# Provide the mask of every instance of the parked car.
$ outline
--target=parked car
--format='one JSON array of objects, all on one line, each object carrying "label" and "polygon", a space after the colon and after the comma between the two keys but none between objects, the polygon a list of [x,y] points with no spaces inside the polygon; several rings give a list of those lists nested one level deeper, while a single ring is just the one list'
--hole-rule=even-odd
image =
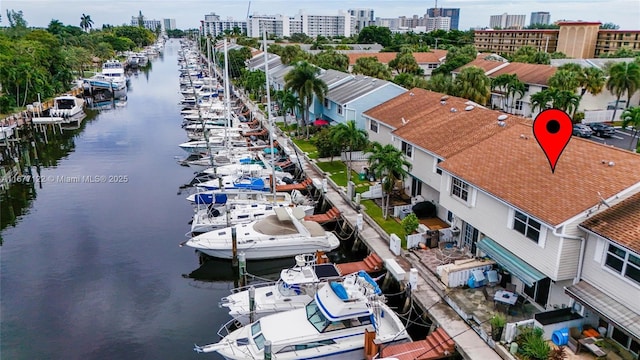
[{"label": "parked car", "polygon": [[612,136],[615,132],[615,130],[612,126],[602,123],[590,123],[589,126],[595,135],[601,137],[608,137]]},{"label": "parked car", "polygon": [[588,138],[592,136],[593,132],[589,126],[582,124],[574,124],[573,127],[573,135],[575,136],[579,136],[584,138]]}]

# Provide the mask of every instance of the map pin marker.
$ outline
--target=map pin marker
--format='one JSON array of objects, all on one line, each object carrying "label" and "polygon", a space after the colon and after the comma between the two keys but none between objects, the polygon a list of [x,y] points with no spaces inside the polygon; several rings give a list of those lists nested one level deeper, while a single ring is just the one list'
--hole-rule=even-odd
[{"label": "map pin marker", "polygon": [[537,115],[533,123],[533,132],[536,139],[546,156],[549,162],[553,174],[554,173],[556,164],[561,154],[572,137],[573,127],[571,119],[567,113],[558,109],[547,109]]}]

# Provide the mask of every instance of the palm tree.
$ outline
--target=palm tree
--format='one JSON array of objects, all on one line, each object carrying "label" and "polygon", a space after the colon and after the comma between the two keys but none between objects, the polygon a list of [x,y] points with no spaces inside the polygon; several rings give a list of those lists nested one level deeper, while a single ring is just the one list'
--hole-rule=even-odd
[{"label": "palm tree", "polygon": [[522,99],[526,91],[526,86],[523,82],[518,79],[516,74],[512,74],[516,76],[507,84],[507,99],[510,104],[511,111],[509,112],[513,113],[514,103],[516,100],[516,96],[518,96],[517,100]]},{"label": "palm tree", "polygon": [[537,109],[541,111],[548,108],[548,104],[553,100],[551,91],[548,88],[539,92],[535,93],[530,96],[532,107],[532,112],[535,113]]},{"label": "palm tree", "polygon": [[[292,90],[297,94],[303,108],[302,115],[303,124],[308,126],[308,110],[313,102],[314,94],[322,104],[325,96],[328,91],[328,88],[325,82],[317,77],[319,73],[319,69],[306,61],[301,61],[295,65],[295,67],[286,74],[284,78],[285,82],[285,90]],[[306,136],[308,140],[309,132],[307,126]]]},{"label": "palm tree", "polygon": [[622,127],[625,128],[630,125],[633,129],[633,134],[630,141],[629,148],[631,150],[633,150],[634,141],[637,136],[640,129],[640,106],[636,106],[625,109],[621,116],[622,120],[623,120]]},{"label": "palm tree", "polygon": [[549,78],[548,82],[549,86],[561,90],[566,90],[574,92],[576,91],[580,84],[577,73],[571,70],[567,69],[559,69]]},{"label": "palm tree", "polygon": [[626,63],[626,61],[612,65],[609,69],[609,77],[606,84],[606,88],[616,97],[616,101],[614,111],[612,115],[611,122],[615,119],[619,101],[623,93],[627,93],[627,106],[629,106],[630,99],[635,92],[640,88],[640,65],[635,62]]},{"label": "palm tree", "polygon": [[554,88],[549,89],[549,90],[552,101],[552,107],[555,108],[560,109],[568,113],[574,113],[577,108],[579,104],[580,100],[579,96],[572,91],[568,90],[561,90]]},{"label": "palm tree", "polygon": [[90,16],[91,15],[86,15],[83,13],[81,17],[80,27],[85,31],[88,33],[94,23]]},{"label": "palm tree", "polygon": [[514,77],[517,81],[517,74],[501,74],[491,80],[491,90],[499,92],[501,96],[500,108],[504,111],[505,103],[504,105],[505,96],[508,91],[508,87],[509,83],[513,81]]},{"label": "palm tree", "polygon": [[490,97],[490,86],[491,82],[482,69],[474,66],[463,69],[455,79],[454,84],[457,96],[462,97],[483,105],[487,102]]},{"label": "palm tree", "polygon": [[606,79],[605,72],[598,68],[592,67],[587,67],[589,68],[584,68],[579,72],[578,77],[579,85],[581,89],[580,96],[581,100],[587,91],[588,92],[593,95],[596,95],[603,91]]},{"label": "palm tree", "polygon": [[289,90],[284,90],[282,97],[282,109],[284,116],[283,115],[285,126],[288,130],[287,114],[292,113],[296,118],[296,110],[300,109],[301,105],[298,98]]},{"label": "palm tree", "polygon": [[373,142],[367,152],[371,154],[368,160],[369,165],[376,177],[383,179],[382,189],[383,187],[382,207],[383,215],[385,220],[387,220],[390,195],[397,180],[401,180],[405,178],[411,168],[411,163],[405,157],[404,153],[391,144],[383,145],[377,142]]},{"label": "palm tree", "polygon": [[357,127],[355,120],[350,120],[345,123],[341,123],[335,126],[332,130],[332,136],[336,143],[341,144],[342,150],[349,150],[349,160],[347,164],[348,171],[347,172],[347,184],[350,180],[351,176],[352,156],[352,152],[364,148],[368,142],[368,135],[366,131]]}]

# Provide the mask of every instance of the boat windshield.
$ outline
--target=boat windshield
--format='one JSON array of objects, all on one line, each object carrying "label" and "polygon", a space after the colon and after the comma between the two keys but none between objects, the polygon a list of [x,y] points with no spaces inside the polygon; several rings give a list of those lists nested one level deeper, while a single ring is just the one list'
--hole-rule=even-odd
[{"label": "boat windshield", "polygon": [[261,332],[261,326],[259,321],[258,321],[251,325],[251,334],[253,338],[253,340],[258,350],[262,350],[264,346],[265,339],[263,334]]},{"label": "boat windshield", "polygon": [[332,322],[328,320],[320,310],[315,300],[306,305],[306,312],[308,321],[316,328],[318,332],[326,332],[348,328],[354,327],[365,326],[372,323],[371,316],[364,316]]}]

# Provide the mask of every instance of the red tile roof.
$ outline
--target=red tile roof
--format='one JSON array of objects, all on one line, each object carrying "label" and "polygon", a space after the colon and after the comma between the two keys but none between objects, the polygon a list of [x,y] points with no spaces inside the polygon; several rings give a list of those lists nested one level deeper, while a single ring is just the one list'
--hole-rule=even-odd
[{"label": "red tile roof", "polygon": [[[640,154],[638,154],[575,137],[571,139],[559,159],[554,173],[551,172],[548,161],[533,135],[531,121],[522,119],[522,122],[508,127],[485,140],[460,152],[440,163],[442,169],[547,224],[556,226],[601,203],[599,193],[606,199],[640,183]],[[453,131],[448,138],[457,136]]]},{"label": "red tile roof", "polygon": [[[465,99],[446,95],[418,88],[415,88],[365,112],[364,114],[389,126],[394,129],[393,134],[402,138],[416,146],[423,148],[443,158],[451,156],[492,136],[517,122],[517,118],[510,114],[505,121],[505,127],[499,127],[497,118],[501,113],[481,107],[475,107],[470,111],[464,111],[471,102]],[[442,103],[442,97],[446,96],[446,102]]]},{"label": "red tile roof", "polygon": [[554,75],[558,68],[550,65],[522,63],[514,62],[515,63],[510,63],[505,67],[497,70],[489,75],[490,77],[494,78],[502,74],[516,74],[519,80],[527,84],[534,84],[547,86],[549,78]]},{"label": "red tile roof", "polygon": [[613,241],[637,253],[640,253],[640,192],[611,207],[591,217],[582,223],[581,226],[603,237]]},{"label": "red tile roof", "polygon": [[501,66],[505,66],[506,63],[504,62],[492,60],[486,60],[483,58],[479,57],[471,62],[458,68],[453,71],[455,73],[459,73],[462,69],[473,66],[481,68],[486,73],[496,68]]},{"label": "red tile roof", "polygon": [[[347,55],[349,58],[349,65],[354,65],[357,59],[364,57],[373,57],[377,58],[379,62],[386,64],[395,58],[397,54],[396,52],[380,52],[378,53],[348,53]],[[414,52],[413,55],[416,60],[417,64],[430,63],[439,63],[441,58],[446,57],[448,51],[444,50],[433,50],[430,52]]]}]

